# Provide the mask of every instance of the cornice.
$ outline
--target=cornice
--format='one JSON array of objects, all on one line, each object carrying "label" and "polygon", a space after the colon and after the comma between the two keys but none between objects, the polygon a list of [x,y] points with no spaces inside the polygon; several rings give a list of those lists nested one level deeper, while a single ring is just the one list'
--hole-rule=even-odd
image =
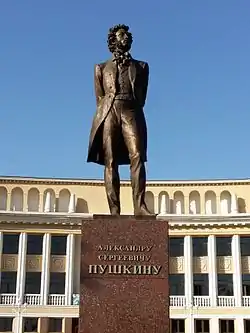
[{"label": "cornice", "polygon": [[[99,187],[104,185],[103,180],[87,179],[70,179],[50,178],[28,177],[24,177],[0,176],[0,184],[10,184],[46,185],[50,186],[57,185],[61,185],[65,186],[70,185],[74,185],[95,186]],[[215,180],[147,180],[147,187],[160,187],[164,186],[171,187],[186,187],[199,186],[197,187],[206,186],[225,186],[250,185],[250,179],[236,179],[234,180],[219,179]],[[130,186],[130,181],[128,180],[121,181],[121,186],[125,187]]]},{"label": "cornice", "polygon": [[[9,212],[1,212],[0,214],[0,225],[25,225],[54,228],[68,228],[77,229],[81,228],[82,222],[86,219],[93,219],[93,214],[79,214],[75,213],[71,214],[63,213],[41,213]],[[208,216],[204,215],[158,215],[156,220],[165,220],[169,222],[169,228],[173,230],[177,230],[185,228],[197,230],[198,229],[209,229],[232,228],[239,228],[250,229],[250,214],[238,214],[236,215],[212,215]]]},{"label": "cornice", "polygon": [[169,221],[169,228],[173,230],[181,229],[186,228],[197,230],[212,229],[238,228],[246,228],[250,230],[250,214],[246,214],[224,215],[216,215],[218,214],[208,216],[204,215],[184,215],[180,216],[174,215],[157,215],[157,219],[161,220],[165,220]]}]

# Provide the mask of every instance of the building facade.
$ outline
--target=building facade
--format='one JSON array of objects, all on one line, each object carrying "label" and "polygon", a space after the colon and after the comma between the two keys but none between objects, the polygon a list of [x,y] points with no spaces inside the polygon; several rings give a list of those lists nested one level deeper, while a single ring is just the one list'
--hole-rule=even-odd
[{"label": "building facade", "polygon": [[[103,181],[0,177],[0,332],[41,332],[45,333],[60,332],[76,332],[79,313],[80,271],[80,228],[82,219],[91,218],[93,214],[109,214]],[[180,333],[250,333],[250,180],[217,180],[215,181],[149,181],[147,185],[146,201],[151,211],[156,213],[158,219],[167,219],[170,224],[170,239],[169,243],[170,259],[170,302],[171,332]],[[132,194],[129,182],[123,182],[121,190],[122,214],[132,214]]]}]

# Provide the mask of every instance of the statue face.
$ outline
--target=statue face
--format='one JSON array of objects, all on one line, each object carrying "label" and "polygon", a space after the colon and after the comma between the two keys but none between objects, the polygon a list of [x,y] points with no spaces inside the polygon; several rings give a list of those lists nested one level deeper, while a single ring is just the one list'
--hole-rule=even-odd
[{"label": "statue face", "polygon": [[116,33],[117,44],[118,48],[126,52],[127,51],[130,49],[131,45],[130,39],[128,33],[123,29],[119,29]]}]

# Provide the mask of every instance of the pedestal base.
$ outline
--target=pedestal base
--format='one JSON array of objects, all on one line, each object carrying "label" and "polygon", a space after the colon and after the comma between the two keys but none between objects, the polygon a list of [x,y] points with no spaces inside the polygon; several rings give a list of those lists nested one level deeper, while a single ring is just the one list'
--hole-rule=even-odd
[{"label": "pedestal base", "polygon": [[168,223],[151,217],[137,219],[130,216],[115,218],[108,216],[96,216],[93,220],[83,221],[82,228],[81,255],[81,289],[80,312],[80,323],[79,332],[86,333],[169,333],[169,303],[168,266]]}]

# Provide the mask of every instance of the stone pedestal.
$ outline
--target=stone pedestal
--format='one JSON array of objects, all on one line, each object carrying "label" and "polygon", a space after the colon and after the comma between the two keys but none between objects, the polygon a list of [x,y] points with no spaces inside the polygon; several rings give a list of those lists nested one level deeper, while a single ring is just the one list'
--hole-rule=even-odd
[{"label": "stone pedestal", "polygon": [[81,279],[80,322],[79,333],[169,333],[169,296],[168,273],[169,267],[168,258],[168,223],[151,217],[137,219],[132,216],[123,216],[116,218],[109,216],[95,216],[93,220],[84,220],[82,226],[81,257]]}]

